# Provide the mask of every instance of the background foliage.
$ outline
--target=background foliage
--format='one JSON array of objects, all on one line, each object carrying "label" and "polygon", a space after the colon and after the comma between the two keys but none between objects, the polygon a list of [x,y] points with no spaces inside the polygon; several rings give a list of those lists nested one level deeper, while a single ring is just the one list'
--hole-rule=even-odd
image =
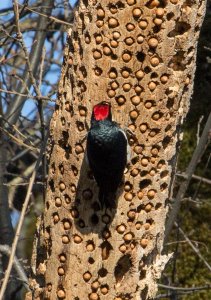
[{"label": "background foliage", "polygon": [[[44,45],[34,74],[36,86],[43,97],[39,98],[35,87],[30,81],[24,91],[24,95],[20,96],[19,86],[25,84],[26,55],[20,42],[17,38],[17,30],[12,3],[8,0],[8,6],[0,8],[0,136],[1,142],[4,147],[0,170],[4,175],[0,185],[6,187],[7,192],[2,195],[7,198],[14,227],[17,222],[34,164],[38,157],[43,140],[48,131],[50,118],[53,111],[59,77],[61,68],[67,29],[71,27],[73,19],[73,8],[69,1],[56,0],[51,14],[54,18],[49,20],[46,30]],[[189,113],[184,128],[184,139],[182,143],[178,164],[178,171],[175,184],[175,195],[190,159],[211,109],[211,1],[207,2],[207,12],[200,37],[197,64],[194,93]],[[210,233],[211,197],[211,156],[210,152],[211,146],[209,141],[195,172],[196,177],[192,180],[185,197],[182,201],[182,207],[177,221],[185,234],[208,262],[211,260],[211,237]],[[174,228],[169,242],[164,249],[169,252],[174,251],[174,256],[164,273],[161,283],[167,285],[179,287],[205,286],[210,284],[211,279],[210,272],[204,262],[202,262],[181,233],[178,228]],[[43,193],[47,171],[46,160],[43,156],[43,166],[38,171],[31,198],[30,206],[25,221],[23,230],[20,238],[18,256],[24,264],[27,272],[29,268],[36,218],[40,215],[43,205]],[[22,1],[20,7],[20,18],[19,23],[25,45],[30,56],[37,42],[35,38],[40,15],[38,14],[45,9],[44,1]],[[206,300],[211,299],[211,289],[206,289],[189,293],[179,290],[174,291],[161,288],[157,297],[161,299]],[[22,97],[21,108],[13,113],[11,108],[16,102],[18,97]],[[0,265],[1,274],[4,275],[4,266]],[[10,122],[11,113],[16,116],[14,120]],[[203,183],[202,177],[209,180]]]}]

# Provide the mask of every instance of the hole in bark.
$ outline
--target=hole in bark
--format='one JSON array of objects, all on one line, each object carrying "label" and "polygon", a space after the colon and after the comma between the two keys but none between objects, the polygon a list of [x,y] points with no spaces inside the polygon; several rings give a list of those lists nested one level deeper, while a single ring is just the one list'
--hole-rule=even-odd
[{"label": "hole in bark", "polygon": [[101,268],[100,270],[99,268],[98,275],[101,277],[106,277],[106,276],[108,273],[107,269],[103,268]]},{"label": "hole in bark", "polygon": [[94,176],[92,170],[89,170],[87,173],[87,175],[90,180],[94,180]]},{"label": "hole in bark", "polygon": [[136,53],[136,57],[138,61],[143,62],[145,58],[146,55],[142,52],[141,51]]},{"label": "hole in bark", "polygon": [[114,275],[116,280],[116,282],[120,282],[126,274],[128,272],[129,272],[132,266],[131,256],[128,254],[123,256],[118,260],[118,261],[114,271]]},{"label": "hole in bark", "polygon": [[81,92],[85,92],[87,89],[87,88],[84,82],[82,80],[78,82],[78,86],[80,87],[81,91]]},{"label": "hole in bark", "polygon": [[99,211],[100,210],[100,206],[98,202],[94,202],[92,205],[93,210],[95,211]]},{"label": "hole in bark", "polygon": [[88,0],[83,0],[84,5],[87,7],[88,5]]},{"label": "hole in bark", "polygon": [[162,208],[162,203],[157,203],[155,206],[155,210],[158,210],[161,206]]},{"label": "hole in bark", "polygon": [[165,170],[160,173],[160,177],[163,178],[165,177],[170,173],[166,170]]},{"label": "hole in bark", "polygon": [[94,70],[96,76],[100,76],[102,74],[103,70],[101,68],[97,67],[95,67]]},{"label": "hole in bark", "polygon": [[69,146],[68,144],[65,148],[65,158],[68,159],[69,159],[71,152],[72,152],[70,144]]},{"label": "hole in bark", "polygon": [[118,58],[118,56],[116,54],[112,53],[111,54],[111,59],[113,60],[117,60]]},{"label": "hole in bark", "polygon": [[151,138],[152,137],[153,137],[157,135],[160,131],[161,130],[157,128],[153,128],[150,132],[149,134]]},{"label": "hole in bark", "polygon": [[162,144],[164,149],[166,149],[171,141],[171,137],[169,136],[167,136],[163,139]]},{"label": "hole in bark", "polygon": [[91,222],[93,225],[97,225],[99,221],[99,217],[95,214],[94,213],[91,217]]},{"label": "hole in bark", "polygon": [[167,104],[166,105],[169,110],[171,107],[173,107],[174,103],[174,99],[172,98],[171,100],[170,97],[167,101]]},{"label": "hole in bark", "polygon": [[146,223],[149,223],[151,226],[154,222],[153,219],[148,219],[147,218]]},{"label": "hole in bark", "polygon": [[58,143],[60,147],[65,148],[66,148],[68,141],[69,137],[69,133],[66,131],[62,131],[62,139],[59,140]]},{"label": "hole in bark", "polygon": [[64,117],[61,117],[61,122],[63,127],[66,123],[66,121]]},{"label": "hole in bark", "polygon": [[147,67],[144,68],[144,72],[147,74],[151,72],[151,68],[147,66]]},{"label": "hole in bark", "polygon": [[64,174],[64,169],[63,164],[60,164],[59,166],[59,170],[62,175]]},{"label": "hole in bark", "polygon": [[169,125],[165,128],[165,132],[169,131],[171,129],[171,125]]},{"label": "hole in bark", "polygon": [[95,260],[91,257],[88,258],[88,263],[90,264],[94,264]]},{"label": "hole in bark", "polygon": [[85,77],[86,79],[87,75],[87,72],[85,66],[81,66],[79,69],[81,72],[84,78]]},{"label": "hole in bark", "polygon": [[178,35],[182,35],[189,30],[190,30],[191,27],[190,24],[189,24],[185,22],[176,22],[176,26],[174,30],[173,30],[168,33],[168,37],[174,37]]},{"label": "hole in bark", "polygon": [[78,169],[73,165],[71,165],[71,168],[74,175],[77,176],[78,174]]},{"label": "hole in bark", "polygon": [[111,245],[108,241],[104,241],[101,245],[100,248],[101,246],[101,250],[102,258],[103,260],[107,260],[110,254],[110,251],[113,249]]},{"label": "hole in bark", "polygon": [[160,190],[163,191],[168,187],[168,184],[167,183],[163,183],[162,185],[161,183]]},{"label": "hole in bark", "polygon": [[120,9],[124,9],[125,7],[124,3],[122,2],[124,1],[118,1],[116,4],[116,6]]},{"label": "hole in bark", "polygon": [[174,13],[172,12],[168,13],[166,16],[168,21],[170,21],[173,17],[174,19]]},{"label": "hole in bark", "polygon": [[[142,280],[146,277],[146,270],[141,270],[140,274],[139,279]],[[142,299],[142,298],[141,297],[141,299]],[[144,298],[143,297],[143,299],[144,299]]]},{"label": "hole in bark", "polygon": [[138,206],[137,209],[138,214],[139,213],[143,210],[144,210],[145,207],[144,204],[142,204]]},{"label": "hole in bark", "polygon": [[146,299],[147,297],[148,289],[147,285],[141,292],[141,299]]},{"label": "hole in bark", "polygon": [[134,165],[135,164],[139,161],[139,157],[138,156],[134,157],[132,160],[131,158],[131,163]]},{"label": "hole in bark", "polygon": [[46,201],[46,209],[48,210],[50,206],[49,201]]},{"label": "hole in bark", "polygon": [[51,171],[53,175],[55,172],[55,163],[53,162],[51,166]]},{"label": "hole in bark", "polygon": [[157,168],[160,168],[166,164],[165,161],[166,160],[161,160],[159,161],[157,166],[159,167]]},{"label": "hole in bark", "polygon": [[76,124],[79,131],[83,131],[84,129],[84,124],[81,122],[80,121],[76,121]]},{"label": "hole in bark", "polygon": [[140,173],[141,177],[143,177],[147,175],[148,173],[148,171],[141,171]]},{"label": "hole in bark", "polygon": [[79,219],[77,223],[80,228],[84,228],[85,226],[85,224],[83,220],[81,219]]},{"label": "hole in bark", "polygon": [[185,51],[180,50],[180,52],[179,50],[170,61],[169,63],[169,67],[176,71],[183,71],[185,70],[187,66],[186,65],[188,64],[184,63],[185,57],[185,53],[186,55]]},{"label": "hole in bark", "polygon": [[93,195],[92,191],[89,189],[87,189],[83,191],[82,194],[84,199],[87,200],[91,200]]},{"label": "hole in bark", "polygon": [[148,179],[147,179],[140,181],[139,185],[140,189],[143,189],[152,184],[152,181]]},{"label": "hole in bark", "polygon": [[52,178],[50,181],[49,179],[49,185],[52,192],[55,192],[54,182]]},{"label": "hole in bark", "polygon": [[153,78],[157,78],[158,76],[159,75],[155,72],[153,72],[150,77],[153,79]]},{"label": "hole in bark", "polygon": [[[158,26],[154,26],[153,29],[153,33],[155,33],[155,34],[159,32],[161,29],[160,25]],[[155,52],[155,51],[154,50],[154,52]]]}]

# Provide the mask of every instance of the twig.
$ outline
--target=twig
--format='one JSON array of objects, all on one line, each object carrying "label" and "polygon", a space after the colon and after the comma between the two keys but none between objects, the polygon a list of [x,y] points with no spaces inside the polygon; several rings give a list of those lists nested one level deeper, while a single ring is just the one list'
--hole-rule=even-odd
[{"label": "twig", "polygon": [[[43,107],[43,102],[41,101],[40,100],[37,104],[38,108],[38,111],[40,119],[40,126],[41,138],[43,142],[45,139],[45,121]],[[46,159],[45,151],[42,158],[42,174],[43,188],[42,186],[43,202],[45,199],[45,183],[44,185],[46,178],[46,164],[47,166]],[[40,89],[42,82],[43,73],[44,67],[44,61],[46,52],[44,47],[42,54],[40,72],[38,89],[40,90]]]},{"label": "twig", "polygon": [[[31,51],[30,56],[26,55],[26,67],[23,73],[22,78],[29,90],[32,83],[33,85],[33,79],[37,72],[39,65],[39,61],[45,40],[47,32],[46,30],[48,22],[47,18],[40,15],[37,24],[37,31],[34,37],[33,44]],[[25,85],[24,87],[20,81],[17,87],[20,95],[17,95],[10,104],[7,109],[6,117],[12,124],[16,123],[19,117],[21,111],[24,104],[24,99],[21,95],[26,93]],[[46,8],[43,12],[47,15],[50,15],[54,4],[54,0],[45,0]],[[20,28],[17,23],[18,19],[18,5],[16,0],[13,0],[14,10],[16,17],[17,32],[20,33]],[[37,96],[40,94],[36,92]],[[28,65],[31,67],[28,69]],[[18,36],[20,34],[17,34],[17,38]],[[22,41],[19,39],[20,43]],[[34,76],[30,76],[30,74],[33,75]]]},{"label": "twig", "polygon": [[[27,185],[28,185],[28,181],[27,183],[24,183],[24,178],[20,177],[17,177],[15,178],[6,184],[6,185],[10,187],[9,191],[8,192],[8,196],[9,206],[12,207],[13,200],[15,195],[16,187],[22,185],[20,186]],[[32,163],[31,165],[27,167],[24,171],[22,175],[25,177],[30,176],[33,171],[35,167],[36,163]]]},{"label": "twig", "polygon": [[[22,266],[16,256],[14,256],[14,259],[13,264],[16,271],[19,277],[20,281],[24,282],[23,283],[23,284],[27,290],[30,290],[28,284],[28,279],[24,270]],[[7,245],[0,245],[0,252],[6,254],[9,258],[11,254],[11,250],[9,246]]]},{"label": "twig", "polygon": [[15,91],[10,91],[2,89],[0,89],[0,92],[7,93],[7,94],[11,94],[23,97],[29,98],[35,100],[40,100],[47,101],[56,102],[56,100],[54,100],[48,97],[44,96],[34,96],[30,94],[27,94],[19,93]]},{"label": "twig", "polygon": [[[202,180],[199,180],[198,184],[195,190],[195,192],[193,196],[193,200],[194,200],[196,199],[199,192],[201,186]],[[210,153],[207,160],[205,165],[203,169],[203,173],[204,175],[209,165],[211,158],[211,153]]]},{"label": "twig", "polygon": [[204,290],[211,289],[211,285],[209,285],[198,287],[194,287],[188,288],[178,287],[161,284],[158,284],[159,287],[170,290],[177,291],[185,291],[183,292],[195,291]]},{"label": "twig", "polygon": [[196,134],[197,142],[197,146],[199,144],[200,136],[201,122],[203,121],[204,117],[205,116],[201,116],[197,125],[197,136]]},{"label": "twig", "polygon": [[[203,183],[205,183],[211,185],[211,180],[194,174],[193,173],[192,178],[200,181]],[[176,176],[184,178],[186,178],[186,175],[183,173],[177,173]]]},{"label": "twig", "polygon": [[164,244],[167,242],[170,233],[175,221],[179,211],[180,207],[181,200],[184,196],[189,184],[197,164],[201,157],[204,152],[204,150],[206,147],[211,126],[211,113],[210,113],[203,131],[202,135],[198,144],[196,147],[188,167],[186,173],[186,180],[185,180],[181,183],[180,187],[173,204],[168,218],[166,226]]},{"label": "twig", "polygon": [[26,148],[30,149],[32,151],[38,152],[38,148],[36,148],[32,146],[26,144],[20,139],[16,137],[10,133],[5,129],[0,127],[1,132],[2,131],[7,135],[15,142],[19,145],[24,146]]},{"label": "twig", "polygon": [[[46,15],[46,14],[41,13],[35,10],[28,7],[26,7],[26,9],[34,13],[44,17],[57,23],[58,23],[69,26],[69,27],[73,27],[71,26],[74,24],[66,22],[59,19],[55,17]],[[20,3],[19,6],[22,6]]]},{"label": "twig", "polygon": [[175,225],[179,228],[179,232],[180,232],[191,247],[197,255],[204,263],[211,273],[211,267],[207,261],[206,260],[201,253],[198,248],[197,249],[188,237],[184,232],[178,225],[175,221]]},{"label": "twig", "polygon": [[42,159],[43,153],[45,150],[46,143],[47,141],[48,135],[46,135],[46,139],[43,143],[42,148],[39,155],[35,168],[29,181],[29,184],[26,196],[23,205],[19,221],[17,227],[16,233],[13,242],[11,249],[11,254],[9,260],[8,266],[6,272],[5,270],[5,275],[0,292],[0,300],[2,300],[6,289],[9,278],[12,268],[14,258],[21,230],[28,205],[30,199],[31,193],[35,179],[37,170],[38,170],[40,163]]}]

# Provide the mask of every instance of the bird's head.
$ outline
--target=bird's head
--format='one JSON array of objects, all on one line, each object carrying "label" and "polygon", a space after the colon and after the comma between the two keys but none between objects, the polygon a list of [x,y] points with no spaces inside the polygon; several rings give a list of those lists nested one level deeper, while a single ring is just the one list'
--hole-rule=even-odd
[{"label": "bird's head", "polygon": [[110,120],[110,122],[112,118],[111,113],[111,107],[110,103],[104,101],[98,104],[93,107],[92,118],[93,121],[97,121]]}]

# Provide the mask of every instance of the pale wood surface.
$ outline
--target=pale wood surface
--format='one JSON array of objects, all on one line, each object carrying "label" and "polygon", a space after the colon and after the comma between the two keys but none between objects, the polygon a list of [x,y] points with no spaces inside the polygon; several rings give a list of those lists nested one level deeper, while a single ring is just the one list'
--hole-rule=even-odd
[{"label": "pale wood surface", "polygon": [[[157,281],[169,257],[161,254],[163,242],[165,222],[178,149],[178,142],[181,138],[180,126],[188,110],[189,102],[192,92],[195,69],[196,49],[199,32],[205,9],[205,1],[139,1],[131,0],[123,1],[81,1],[79,9],[75,16],[75,24],[68,38],[59,88],[57,105],[51,122],[50,159],[48,184],[44,217],[39,226],[39,237],[34,253],[33,268],[38,285],[32,281],[35,291],[35,299],[58,299],[79,300],[92,299],[122,300],[154,298],[157,290]],[[131,152],[131,162],[125,173],[124,184],[119,188],[117,211],[106,211],[98,209],[98,189],[84,158],[86,143],[86,135],[93,105],[103,100],[111,101],[114,120],[121,124],[122,128],[128,127],[135,133],[135,138],[130,138]]]}]

